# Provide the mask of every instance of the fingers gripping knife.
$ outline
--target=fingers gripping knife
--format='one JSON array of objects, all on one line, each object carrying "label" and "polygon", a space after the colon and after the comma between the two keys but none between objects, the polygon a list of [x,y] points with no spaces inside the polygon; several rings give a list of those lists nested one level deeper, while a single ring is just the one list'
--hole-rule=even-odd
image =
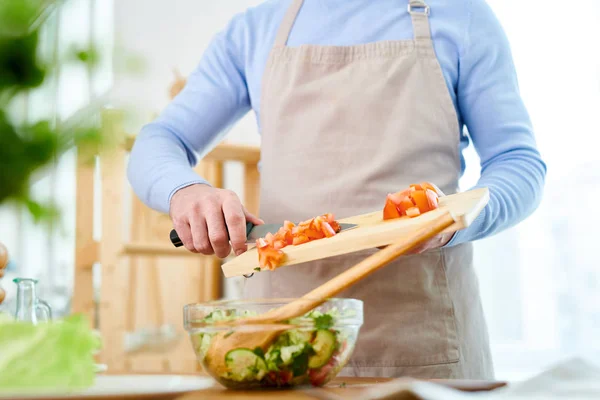
[{"label": "fingers gripping knife", "polygon": [[[247,238],[246,243],[252,243],[259,237],[255,237],[256,233],[253,234],[254,240],[250,236],[256,226],[251,222],[246,222],[246,236]],[[179,237],[175,229],[170,231],[170,239],[172,243],[175,247],[179,247],[183,246],[183,243]],[[276,225],[272,224],[270,225],[262,225],[259,227],[272,227]],[[276,232],[282,225],[278,225],[277,229],[274,231]]]}]

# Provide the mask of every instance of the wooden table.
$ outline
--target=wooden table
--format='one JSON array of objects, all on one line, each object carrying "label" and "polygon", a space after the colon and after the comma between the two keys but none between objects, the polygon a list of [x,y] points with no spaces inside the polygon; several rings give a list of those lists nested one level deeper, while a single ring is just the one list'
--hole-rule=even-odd
[{"label": "wooden table", "polygon": [[[372,388],[375,385],[389,382],[393,379],[385,378],[348,378],[338,378],[334,380],[324,388],[314,388],[291,390],[249,391],[240,391],[228,390],[216,383],[212,388],[180,397],[180,400],[221,399],[251,400],[262,399],[282,399],[297,400],[320,399],[346,399],[361,398],[361,392],[368,388]],[[460,390],[469,391],[488,391],[507,385],[503,382],[471,381],[449,380],[435,380],[431,382],[437,383]]]}]

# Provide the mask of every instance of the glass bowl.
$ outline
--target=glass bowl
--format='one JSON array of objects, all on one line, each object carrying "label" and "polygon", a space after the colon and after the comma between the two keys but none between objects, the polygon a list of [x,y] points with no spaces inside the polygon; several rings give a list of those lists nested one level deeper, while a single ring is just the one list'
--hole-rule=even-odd
[{"label": "glass bowl", "polygon": [[[205,371],[225,387],[233,389],[286,388],[310,385],[319,387],[325,385],[339,373],[351,357],[363,322],[363,302],[359,300],[333,298],[301,317],[280,323],[228,326],[214,325],[218,321],[238,319],[264,313],[297,299],[274,299],[219,301],[185,305],[184,310],[184,326],[189,335],[198,361]],[[248,337],[261,345],[248,349]]]}]

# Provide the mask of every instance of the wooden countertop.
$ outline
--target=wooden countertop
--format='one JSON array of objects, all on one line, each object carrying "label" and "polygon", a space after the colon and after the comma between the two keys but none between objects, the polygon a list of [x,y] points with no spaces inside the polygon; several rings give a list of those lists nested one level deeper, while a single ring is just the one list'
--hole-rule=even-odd
[{"label": "wooden countertop", "polygon": [[[179,398],[180,400],[221,399],[251,400],[260,399],[280,399],[297,400],[320,399],[326,400],[331,399],[355,399],[364,398],[364,391],[373,387],[378,384],[383,384],[392,381],[392,379],[386,378],[348,378],[338,378],[334,380],[324,388],[311,388],[292,390],[246,391],[239,391],[229,390],[216,383],[212,388],[198,392],[188,394]],[[431,380],[433,382],[456,389],[466,391],[488,391],[507,385],[503,382],[474,381],[460,380]]]}]

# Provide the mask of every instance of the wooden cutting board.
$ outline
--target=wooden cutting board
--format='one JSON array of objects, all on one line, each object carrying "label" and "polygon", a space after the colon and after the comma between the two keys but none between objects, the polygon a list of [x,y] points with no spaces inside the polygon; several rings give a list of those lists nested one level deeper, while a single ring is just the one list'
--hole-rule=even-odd
[{"label": "wooden cutting board", "polygon": [[[338,222],[357,224],[356,228],[342,232],[333,237],[314,241],[297,246],[288,246],[283,249],[287,256],[286,261],[281,265],[283,267],[354,252],[389,245],[401,235],[417,229],[449,210],[454,214],[457,222],[448,228],[445,232],[454,232],[468,227],[480,213],[489,200],[489,192],[487,188],[480,188],[440,198],[440,207],[436,210],[424,214],[415,218],[401,218],[393,220],[383,221],[382,209],[368,214],[342,219]],[[253,248],[221,266],[225,277],[238,276],[255,273],[258,266],[257,248]]]}]

